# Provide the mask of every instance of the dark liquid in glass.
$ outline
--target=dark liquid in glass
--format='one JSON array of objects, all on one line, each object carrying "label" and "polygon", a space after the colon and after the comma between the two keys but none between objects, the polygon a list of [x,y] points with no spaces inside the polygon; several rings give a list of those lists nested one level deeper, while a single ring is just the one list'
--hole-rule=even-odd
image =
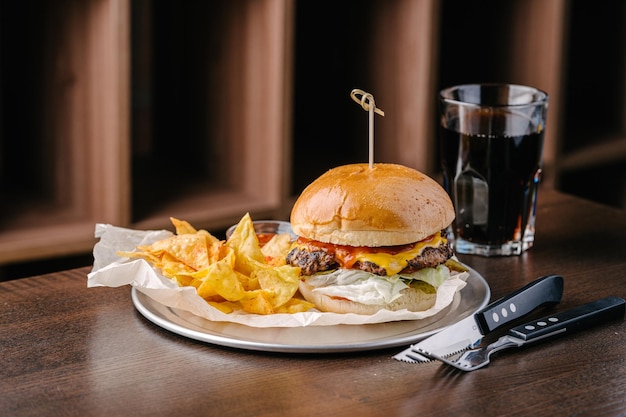
[{"label": "dark liquid in glass", "polygon": [[[535,209],[534,205],[540,173],[541,156],[544,132],[516,136],[474,135],[464,134],[442,127],[442,135],[440,144],[445,187],[455,204],[456,214],[454,225],[456,237],[472,242],[491,245],[503,244],[512,240],[521,240],[531,214]],[[470,123],[485,123],[481,114],[469,115]],[[491,115],[493,124],[497,116]],[[519,120],[528,125],[527,120]]]}]

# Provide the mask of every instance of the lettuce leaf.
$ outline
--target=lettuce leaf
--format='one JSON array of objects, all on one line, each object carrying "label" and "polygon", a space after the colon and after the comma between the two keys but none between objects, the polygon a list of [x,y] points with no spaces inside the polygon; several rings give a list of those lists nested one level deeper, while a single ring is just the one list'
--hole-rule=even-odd
[{"label": "lettuce leaf", "polygon": [[445,265],[441,265],[436,268],[425,268],[414,273],[410,274],[386,276],[379,276],[365,271],[338,269],[317,274],[306,278],[306,282],[313,287],[315,291],[334,297],[340,297],[367,304],[376,304],[389,303],[401,296],[400,292],[409,286],[419,288],[427,293],[431,293],[450,277],[450,271]]},{"label": "lettuce leaf", "polygon": [[449,268],[444,265],[440,265],[435,268],[425,268],[421,269],[414,273],[410,274],[404,274],[400,275],[401,279],[407,281],[412,280],[416,280],[423,281],[437,288],[446,280],[451,276]]}]

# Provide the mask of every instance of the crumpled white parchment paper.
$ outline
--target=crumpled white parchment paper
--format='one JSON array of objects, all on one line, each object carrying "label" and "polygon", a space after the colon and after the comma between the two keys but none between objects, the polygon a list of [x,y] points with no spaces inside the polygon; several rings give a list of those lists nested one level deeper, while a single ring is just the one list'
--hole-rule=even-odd
[{"label": "crumpled white parchment paper", "polygon": [[406,320],[419,320],[436,314],[451,304],[456,293],[465,286],[468,273],[462,273],[454,276],[447,280],[439,287],[435,304],[432,308],[421,312],[395,311],[382,310],[373,315],[343,314],[320,312],[316,310],[292,314],[257,315],[243,312],[224,313],[208,304],[198,295],[194,287],[180,287],[173,281],[163,276],[145,260],[141,259],[128,260],[117,255],[116,251],[132,251],[139,245],[149,244],[172,235],[170,231],[142,231],[118,227],[106,224],[96,224],[95,236],[101,240],[93,247],[94,263],[92,270],[88,275],[87,287],[115,287],[130,285],[156,301],[166,306],[191,312],[193,314],[213,321],[232,322],[254,327],[282,327],[325,326],[343,324],[357,325]]}]

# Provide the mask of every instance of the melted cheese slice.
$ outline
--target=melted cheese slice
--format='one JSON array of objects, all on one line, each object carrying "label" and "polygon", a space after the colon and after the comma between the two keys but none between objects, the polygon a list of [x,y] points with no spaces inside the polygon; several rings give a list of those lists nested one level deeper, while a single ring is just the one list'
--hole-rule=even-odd
[{"label": "melted cheese slice", "polygon": [[295,243],[295,247],[300,247],[306,250],[324,250],[333,255],[344,268],[350,269],[355,262],[371,262],[385,269],[388,276],[395,275],[407,267],[407,262],[412,259],[420,255],[425,248],[431,247],[436,248],[447,242],[446,238],[442,237],[440,233],[436,233],[429,238],[423,240],[412,245],[406,245],[407,249],[402,251],[386,250],[382,250],[376,253],[376,248],[366,247],[359,247],[335,246],[335,245],[316,242],[310,248],[307,243],[301,244]]},{"label": "melted cheese slice", "polygon": [[381,267],[385,268],[389,276],[393,275],[398,273],[407,267],[407,262],[412,259],[420,255],[425,248],[430,247],[436,248],[447,241],[440,233],[436,233],[431,239],[417,242],[413,248],[408,251],[406,251],[395,254],[386,253],[382,252],[378,253],[360,252],[356,253],[356,259],[361,262],[371,262]]}]

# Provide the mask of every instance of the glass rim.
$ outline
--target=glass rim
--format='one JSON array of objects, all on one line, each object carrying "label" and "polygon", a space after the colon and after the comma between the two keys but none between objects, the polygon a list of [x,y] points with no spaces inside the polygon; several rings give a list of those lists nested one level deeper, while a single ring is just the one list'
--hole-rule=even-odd
[{"label": "glass rim", "polygon": [[[498,107],[517,108],[542,105],[547,105],[549,98],[548,94],[544,91],[535,87],[520,84],[504,83],[469,83],[451,86],[440,90],[439,99],[443,102],[450,104],[455,104],[463,106],[488,107]],[[514,102],[500,103],[495,102],[491,103],[484,103],[473,101],[468,101],[458,98],[454,98],[452,93],[464,89],[483,89],[481,88],[500,89],[504,88],[511,89],[516,89],[527,94],[532,94],[532,100],[518,103]]]}]

